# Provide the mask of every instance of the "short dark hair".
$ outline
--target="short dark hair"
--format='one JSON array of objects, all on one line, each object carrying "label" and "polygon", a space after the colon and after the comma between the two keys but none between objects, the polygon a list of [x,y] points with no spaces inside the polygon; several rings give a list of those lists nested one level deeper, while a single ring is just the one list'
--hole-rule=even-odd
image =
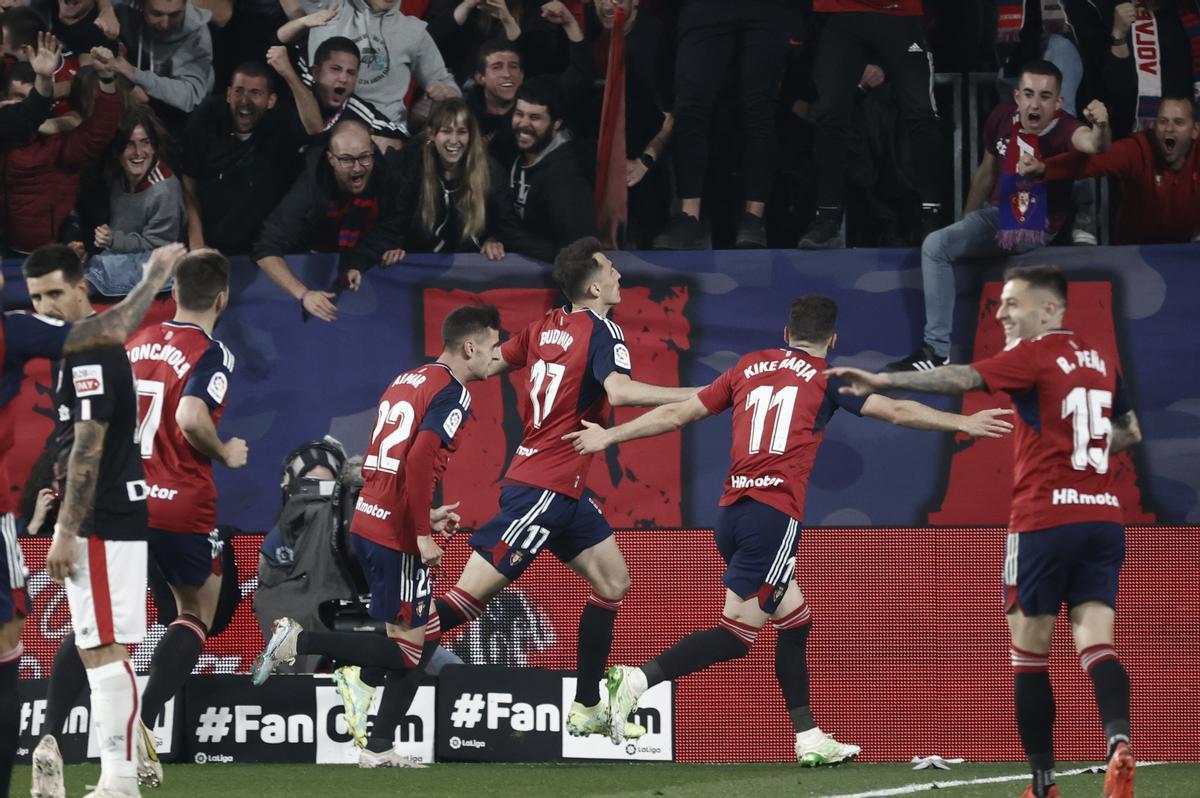
[{"label": "short dark hair", "polygon": [[73,284],[84,278],[82,264],[76,251],[64,244],[53,243],[38,247],[27,257],[22,266],[22,274],[26,279],[46,276],[57,271],[61,271],[66,282]]},{"label": "short dark hair", "polygon": [[1178,102],[1187,105],[1190,115],[1195,122],[1196,118],[1196,102],[1193,97],[1185,94],[1177,95],[1165,95],[1161,98],[1159,106],[1159,113],[1164,103],[1169,101]]},{"label": "short dark hair", "polygon": [[1031,266],[1016,266],[1006,269],[1003,276],[1005,282],[1012,280],[1021,280],[1033,287],[1048,291],[1056,297],[1065,307],[1068,297],[1068,283],[1064,273],[1059,267],[1051,265],[1035,265]]},{"label": "short dark hair", "polygon": [[361,52],[355,43],[349,38],[342,36],[334,36],[322,42],[315,51],[313,59],[313,69],[317,68],[322,64],[336,51],[353,55],[355,59],[361,62]]},{"label": "short dark hair", "polygon": [[548,115],[553,122],[563,118],[561,94],[556,80],[549,76],[542,75],[524,81],[518,90],[515,99],[521,101],[546,107]]},{"label": "short dark hair", "polygon": [[275,93],[276,89],[273,70],[269,69],[266,65],[259,61],[252,60],[248,60],[239,64],[233,71],[231,75],[230,84],[232,85],[233,77],[239,74],[252,78],[260,78],[265,79],[270,93]]},{"label": "short dark hair", "polygon": [[36,74],[31,65],[27,62],[19,61],[12,64],[4,74],[1,82],[0,80],[0,99],[6,99],[13,84],[17,82],[33,84],[36,80]]},{"label": "short dark hair", "polygon": [[788,326],[788,334],[790,341],[819,343],[825,341],[834,333],[839,308],[834,300],[826,296],[814,294],[809,294],[795,298],[790,307]]},{"label": "short dark hair", "polygon": [[1054,77],[1060,92],[1063,84],[1063,76],[1061,71],[1056,65],[1051,62],[1046,60],[1038,59],[1026,63],[1022,67],[1018,76],[1018,82],[1021,76],[1027,74]]},{"label": "short dark hair", "polygon": [[494,54],[501,52],[511,52],[516,54],[523,67],[523,58],[519,49],[513,43],[502,37],[498,37],[485,42],[476,53],[475,74],[483,74],[486,69],[487,59]]},{"label": "short dark hair", "polygon": [[587,236],[579,239],[569,244],[558,253],[553,263],[553,278],[569,301],[573,303],[585,298],[586,287],[595,273],[601,266],[595,259],[594,255],[603,251],[603,247],[599,239],[593,236]]},{"label": "short dark hair", "polygon": [[441,331],[444,350],[458,345],[471,337],[492,329],[499,331],[501,327],[499,310],[495,305],[481,303],[461,306],[450,312],[443,321]]},{"label": "short dark hair", "polygon": [[9,47],[16,51],[25,46],[36,47],[37,43],[37,34],[48,29],[40,16],[29,7],[18,6],[0,14],[0,29],[8,28]]},{"label": "short dark hair", "polygon": [[229,288],[230,266],[228,259],[215,249],[203,248],[187,253],[179,262],[175,273],[176,297],[179,307],[187,311],[202,312],[209,310],[220,293]]}]

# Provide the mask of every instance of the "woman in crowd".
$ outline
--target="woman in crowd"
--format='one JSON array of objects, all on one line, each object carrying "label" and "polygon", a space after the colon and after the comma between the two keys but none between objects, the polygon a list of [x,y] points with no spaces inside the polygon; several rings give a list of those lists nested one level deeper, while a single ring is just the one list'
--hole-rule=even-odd
[{"label": "woman in crowd", "polygon": [[149,108],[140,108],[125,115],[112,144],[103,179],[106,184],[109,208],[106,222],[95,226],[92,243],[96,251],[115,253],[142,253],[170,243],[183,241],[184,207],[180,181],[162,159],[162,153],[167,144],[165,128]]},{"label": "woman in crowd", "polygon": [[357,287],[361,272],[375,264],[390,266],[402,260],[407,252],[449,253],[460,252],[483,252],[491,261],[503,258],[507,250],[523,251],[526,238],[513,209],[502,167],[489,157],[476,120],[462,98],[454,98],[435,104],[423,133],[405,152],[404,174],[395,210],[342,259],[342,268],[351,287]]}]

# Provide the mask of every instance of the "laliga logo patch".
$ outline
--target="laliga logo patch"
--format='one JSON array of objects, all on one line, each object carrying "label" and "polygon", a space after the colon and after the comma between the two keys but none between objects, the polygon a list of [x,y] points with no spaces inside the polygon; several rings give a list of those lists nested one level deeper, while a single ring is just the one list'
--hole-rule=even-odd
[{"label": "laliga logo patch", "polygon": [[214,401],[219,404],[224,400],[227,390],[228,384],[226,376],[221,372],[215,372],[211,378],[207,388],[207,392]]},{"label": "laliga logo patch", "polygon": [[447,437],[452,438],[454,437],[462,422],[463,416],[462,412],[459,408],[455,408],[448,415],[444,423],[443,427]]},{"label": "laliga logo patch", "polygon": [[617,366],[631,371],[631,360],[628,348],[622,343],[617,343],[614,348],[614,361]]},{"label": "laliga logo patch", "polygon": [[78,397],[98,396],[104,394],[103,370],[101,365],[84,365],[72,367],[72,378],[76,395]]}]

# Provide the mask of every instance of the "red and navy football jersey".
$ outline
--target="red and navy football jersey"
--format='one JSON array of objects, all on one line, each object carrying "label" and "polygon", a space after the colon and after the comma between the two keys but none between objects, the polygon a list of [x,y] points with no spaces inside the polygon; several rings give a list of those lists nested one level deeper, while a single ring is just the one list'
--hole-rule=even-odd
[{"label": "red and navy football jersey", "polygon": [[774,348],[749,353],[698,394],[698,398],[713,415],[732,407],[732,438],[729,475],[719,505],[727,506],[747,497],[777,509],[795,519],[802,521],[808,480],[826,425],[839,406],[859,416],[866,398],[839,394],[836,387],[829,385],[822,372],[827,368],[825,359],[796,349]]},{"label": "red and navy football jersey", "polygon": [[588,309],[572,311],[568,305],[553,310],[528,326],[502,346],[502,357],[514,370],[529,367],[525,400],[521,406],[524,428],[524,437],[506,473],[506,480],[557,492],[579,500],[583,492],[593,455],[579,455],[570,442],[562,440],[563,435],[580,429],[582,419],[601,424],[609,409],[603,382],[612,373],[631,374],[631,362],[622,331],[616,323]]},{"label": "red and navy football jersey", "polygon": [[379,402],[376,421],[364,459],[362,470],[364,482],[351,524],[352,532],[387,547],[412,554],[419,554],[413,522],[404,517],[406,501],[405,461],[418,432],[429,429],[442,439],[432,478],[439,482],[452,452],[457,448],[456,437],[468,417],[471,400],[469,392],[444,364],[435,362],[404,373],[395,378],[385,391]]},{"label": "red and navy football jersey", "polygon": [[37,357],[55,360],[61,357],[63,348],[71,326],[60,320],[25,312],[0,313],[0,487],[0,513],[16,512],[20,496],[7,488],[13,483],[8,474],[6,455],[14,446],[13,420],[8,405],[19,394],[26,362]]},{"label": "red and navy football jersey", "polygon": [[1013,501],[1010,516],[1010,532],[1024,532],[1083,522],[1123,522],[1123,515],[1109,464],[1112,418],[1122,416],[1131,409],[1120,379],[1116,352],[1098,348],[1069,330],[1055,330],[1032,339],[1017,341],[995,356],[972,364],[991,392],[1004,391],[1012,397],[1015,409]]},{"label": "red and navy football jersey", "polygon": [[141,330],[126,342],[126,351],[134,373],[138,402],[138,443],[149,491],[147,502],[150,528],[174,532],[208,534],[216,527],[216,493],[210,458],[193,448],[176,422],[176,412],[182,399],[189,395],[205,401],[215,426],[221,417],[235,360],[231,352],[197,325],[175,321],[168,321]]}]

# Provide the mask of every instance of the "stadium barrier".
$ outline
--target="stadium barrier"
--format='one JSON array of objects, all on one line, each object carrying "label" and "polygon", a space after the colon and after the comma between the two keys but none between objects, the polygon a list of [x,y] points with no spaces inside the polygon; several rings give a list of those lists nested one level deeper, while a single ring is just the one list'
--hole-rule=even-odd
[{"label": "stadium barrier", "polygon": [[[815,616],[810,645],[813,709],[821,726],[863,746],[863,759],[902,761],[932,754],[982,761],[1023,759],[1012,716],[1006,629],[1000,607],[1004,532],[996,528],[815,528],[802,530],[796,574]],[[537,761],[575,754],[551,726],[547,706],[567,706],[574,689],[562,673],[574,667],[575,630],[588,590],[549,556],[539,557],[518,583],[497,596],[480,621],[446,635],[444,644],[469,663],[516,669],[450,668],[425,688],[402,732],[416,740],[419,719],[421,753],[464,760],[515,756]],[[1129,527],[1117,628],[1117,646],[1132,678],[1134,731],[1140,759],[1200,762],[1200,660],[1199,527]],[[198,669],[171,718],[178,728],[159,732],[180,742],[173,754],[190,761],[247,755],[236,736],[215,741],[213,728],[226,714],[247,724],[244,737],[261,736],[264,761],[348,761],[349,750],[334,689],[325,678],[277,676],[255,690],[243,674],[264,643],[250,608],[260,535],[244,535],[234,540],[244,598],[228,630],[208,641]],[[674,756],[677,761],[785,761],[791,758],[792,734],[773,675],[774,631],[768,626],[746,658],[679,681],[673,695],[650,705],[662,730],[633,755],[616,750],[617,758]],[[708,530],[618,530],[634,585],[617,619],[612,662],[640,663],[694,629],[714,626],[720,614],[722,566]],[[1056,747],[1060,760],[1099,760],[1105,753],[1089,682],[1081,670],[1062,622],[1054,640],[1051,669],[1057,701]],[[43,572],[48,538],[24,539],[35,618],[26,628],[22,675],[42,678],[69,623],[64,594]],[[28,680],[22,686],[22,748],[27,751],[44,724],[43,683]],[[462,540],[448,544],[436,593],[451,586],[470,553]],[[507,745],[519,703],[532,709],[533,743]],[[132,657],[143,674],[163,629],[157,623]],[[613,755],[610,743],[596,737],[588,746]],[[502,707],[509,713],[488,729],[492,710]],[[67,755],[83,756],[84,741],[77,737]],[[467,724],[481,700],[485,708],[474,726]],[[86,710],[79,710],[74,726],[86,730]],[[286,742],[308,729],[313,739]]]},{"label": "stadium barrier", "polygon": [[[382,388],[395,374],[439,353],[439,324],[449,308],[480,299],[498,304],[509,334],[561,300],[544,265],[511,256],[498,265],[475,255],[449,257],[410,255],[402,268],[372,271],[359,293],[341,295],[337,323],[302,322],[297,305],[244,259],[234,261],[234,301],[216,331],[237,358],[221,430],[248,440],[251,456],[243,470],[216,469],[220,522],[246,529],[269,529],[278,511],[279,462],[301,441],[331,433],[355,453],[364,451]],[[623,279],[622,302],[611,314],[624,330],[637,379],[664,385],[706,385],[746,351],[780,344],[790,299],[807,291],[829,294],[840,305],[835,363],[875,368],[907,354],[918,344],[924,316],[918,253],[912,250],[848,250],[832,252],[773,251],[612,253]],[[1005,261],[963,264],[958,268],[953,363],[992,353],[1003,342],[993,315],[1002,267],[1010,263],[1059,263],[1073,280],[1066,323],[1112,345],[1121,354],[1119,366],[1145,436],[1143,444],[1115,459],[1128,523],[1200,523],[1200,441],[1194,433],[1200,413],[1200,370],[1182,368],[1200,349],[1200,326],[1195,321],[1200,246],[1049,248]],[[1010,440],[970,441],[838,416],[829,425],[808,492],[805,522],[825,526],[1003,525],[1007,520],[1010,495]],[[631,527],[712,526],[728,463],[729,423],[724,417],[694,424],[680,433],[620,445],[595,460],[588,481],[612,524]],[[445,495],[461,500],[464,525],[479,526],[497,507],[499,476],[520,439],[519,408],[528,399],[522,373],[472,384],[472,420],[445,477]],[[16,442],[9,466],[16,483],[41,449],[51,425],[48,367],[33,364],[17,403]],[[336,257],[290,256],[295,272],[314,287],[330,281]],[[7,260],[9,306],[19,306],[23,282]],[[976,394],[962,405],[969,409],[1006,404],[1007,397]],[[958,399],[924,397],[939,408],[958,408]],[[623,421],[638,411],[626,407],[614,416]]]}]

